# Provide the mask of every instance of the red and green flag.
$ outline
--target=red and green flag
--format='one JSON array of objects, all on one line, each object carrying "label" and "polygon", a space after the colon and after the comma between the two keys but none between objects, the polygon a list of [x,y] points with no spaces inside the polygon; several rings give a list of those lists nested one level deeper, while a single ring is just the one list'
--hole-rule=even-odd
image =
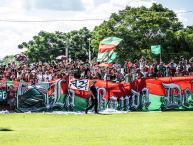
[{"label": "red and green flag", "polygon": [[106,38],[101,41],[100,40],[99,51],[101,53],[109,52],[109,50],[113,49],[123,40],[117,37],[109,37],[107,38]]},{"label": "red and green flag", "polygon": [[101,53],[99,51],[98,56],[98,60],[96,61],[100,62],[104,62],[106,64],[110,64],[116,61],[118,57],[117,56],[117,55],[113,50],[112,48],[109,52]]},{"label": "red and green flag", "polygon": [[105,39],[100,42],[98,57],[98,62],[104,62],[106,64],[110,64],[116,61],[117,59],[117,55],[113,50],[122,40],[122,39],[115,37],[109,37]]}]

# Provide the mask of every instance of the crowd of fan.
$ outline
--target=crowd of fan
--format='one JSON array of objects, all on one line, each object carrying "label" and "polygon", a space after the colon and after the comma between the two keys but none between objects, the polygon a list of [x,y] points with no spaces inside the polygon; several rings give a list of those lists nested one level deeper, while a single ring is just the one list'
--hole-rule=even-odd
[{"label": "crowd of fan", "polygon": [[152,64],[143,56],[140,60],[134,60],[134,64],[128,58],[124,65],[124,70],[122,69],[120,63],[119,65],[118,59],[111,67],[102,66],[100,67],[98,62],[96,58],[94,58],[94,62],[90,65],[89,61],[83,62],[77,59],[73,62],[68,63],[64,59],[62,62],[56,63],[54,60],[52,64],[44,63],[40,62],[36,64],[32,64],[28,67],[23,61],[19,66],[15,65],[15,62],[9,63],[8,66],[4,65],[1,65],[0,72],[0,79],[2,80],[4,79],[12,81],[18,81],[22,80],[26,82],[33,83],[37,83],[46,82],[60,78],[67,75],[70,76],[74,76],[75,78],[88,79],[98,79],[110,81],[118,83],[122,82],[125,83],[138,79],[146,77],[154,78],[165,77],[171,77],[169,76],[177,77],[191,75],[193,75],[193,58],[189,59],[189,63],[186,59],[185,61],[183,56],[181,56],[178,64],[174,63],[173,59],[168,65],[163,62],[162,61],[159,65],[155,57]]}]

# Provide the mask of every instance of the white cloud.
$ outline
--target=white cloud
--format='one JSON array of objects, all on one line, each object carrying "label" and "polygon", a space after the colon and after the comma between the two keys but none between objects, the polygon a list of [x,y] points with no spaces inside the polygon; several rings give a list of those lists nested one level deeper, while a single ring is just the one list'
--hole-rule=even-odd
[{"label": "white cloud", "polygon": [[181,22],[186,26],[187,24],[188,19],[183,16],[187,13],[186,12],[185,10],[178,10],[174,12],[176,13],[179,20]]},{"label": "white cloud", "polygon": [[28,10],[33,9],[42,9],[58,11],[82,11],[86,10],[84,3],[80,0],[19,0],[22,5],[19,6],[23,6],[22,7]]},{"label": "white cloud", "polygon": [[[137,7],[142,6],[151,7],[153,1],[131,0],[111,0],[110,2],[101,4],[96,8],[94,4],[94,0],[79,0],[79,2],[83,4],[83,7],[85,7],[85,11],[81,11],[77,12],[76,10],[72,12],[66,11],[62,11],[54,10],[59,6],[56,5],[49,9],[46,5],[42,10],[43,3],[41,3],[42,6],[38,5],[38,0],[6,0],[6,6],[1,6],[0,11],[1,19],[10,20],[39,20],[62,19],[99,19],[108,18],[111,14],[119,11],[120,10],[125,9],[126,5],[133,7]],[[33,39],[33,36],[38,34],[41,30],[49,32],[53,32],[57,31],[68,32],[74,30],[78,30],[81,28],[86,27],[91,30],[96,26],[101,25],[102,21],[75,21],[71,22],[63,22],[41,23],[18,23],[0,22],[0,38],[1,48],[0,59],[7,55],[13,55],[22,51],[16,47],[23,42],[27,42]],[[181,21],[186,22],[182,15],[178,15]],[[45,0],[40,0],[45,3],[49,1]],[[74,2],[73,5],[77,5]]]}]

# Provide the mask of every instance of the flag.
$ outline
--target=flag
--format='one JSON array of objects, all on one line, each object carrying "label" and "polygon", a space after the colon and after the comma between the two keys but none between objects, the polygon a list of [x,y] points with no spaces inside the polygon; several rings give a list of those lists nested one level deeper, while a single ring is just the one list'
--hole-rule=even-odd
[{"label": "flag", "polygon": [[109,37],[105,39],[104,38],[101,42],[100,40],[99,51],[101,53],[108,52],[110,50],[115,48],[115,47],[123,40],[117,37]]},{"label": "flag", "polygon": [[112,48],[109,52],[102,53],[98,53],[98,60],[96,61],[100,62],[104,62],[106,64],[110,64],[116,61],[117,59],[117,55],[113,50]]},{"label": "flag", "polygon": [[99,66],[100,67],[104,67],[102,66],[107,67],[111,67],[112,66],[112,62],[111,64],[100,63]]},{"label": "flag", "polygon": [[108,52],[102,53],[99,52],[98,55],[98,59],[97,60],[98,62],[102,62],[104,59],[108,54]]},{"label": "flag", "polygon": [[105,62],[105,64],[109,64],[114,63],[117,59],[118,58],[116,53],[114,52],[113,52],[110,58],[110,60],[109,58],[107,62]]},{"label": "flag", "polygon": [[160,54],[161,52],[161,45],[157,45],[155,46],[151,46],[151,52],[155,54]]},{"label": "flag", "polygon": [[105,62],[109,60],[111,56],[114,52],[112,48],[109,52],[101,53],[99,51],[98,56],[98,57],[97,61],[100,62]]}]

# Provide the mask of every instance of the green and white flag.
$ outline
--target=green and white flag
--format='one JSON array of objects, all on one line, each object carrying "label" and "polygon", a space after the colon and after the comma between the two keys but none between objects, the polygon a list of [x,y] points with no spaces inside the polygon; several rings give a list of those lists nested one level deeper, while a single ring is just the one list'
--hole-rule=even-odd
[{"label": "green and white flag", "polygon": [[161,52],[161,45],[154,45],[156,46],[151,46],[151,52],[155,54],[160,54]]},{"label": "green and white flag", "polygon": [[117,37],[109,37],[101,41],[100,42],[98,56],[98,57],[97,61],[100,62],[104,62],[106,64],[110,64],[116,61],[117,59],[117,54],[112,50],[123,40]]},{"label": "green and white flag", "polygon": [[106,64],[110,64],[115,62],[118,58],[116,53],[114,52],[113,52],[110,58],[111,59],[106,60],[108,61],[104,63]]},{"label": "green and white flag", "polygon": [[112,48],[109,52],[101,53],[99,51],[98,56],[98,57],[97,61],[100,62],[105,62],[105,64],[110,64],[116,61],[117,59],[117,55],[113,50]]},{"label": "green and white flag", "polygon": [[109,52],[101,53],[99,51],[98,56],[98,57],[97,61],[100,62],[104,62],[108,61],[111,57],[111,56],[114,52],[112,48]]}]

